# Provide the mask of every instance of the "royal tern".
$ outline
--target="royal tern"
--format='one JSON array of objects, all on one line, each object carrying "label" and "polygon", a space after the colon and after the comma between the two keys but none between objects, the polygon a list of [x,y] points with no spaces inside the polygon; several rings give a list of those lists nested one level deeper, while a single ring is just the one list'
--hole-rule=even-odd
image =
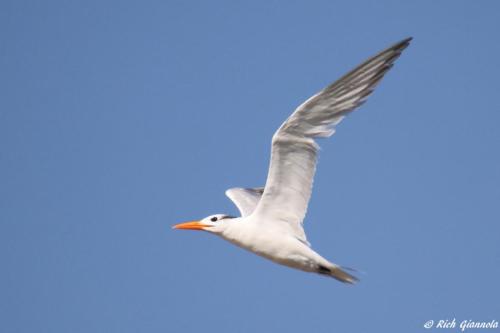
[{"label": "royal tern", "polygon": [[211,215],[201,220],[178,224],[172,227],[178,229],[203,230],[217,235],[234,244],[280,264],[305,271],[329,276],[346,283],[355,283],[358,279],[344,270],[339,266],[325,259],[311,248],[303,228],[303,223],[311,193],[316,166],[316,160],[319,147],[314,139],[320,137],[330,137],[335,131],[335,127],[345,116],[363,103],[410,42],[412,38],[407,38],[386,49],[372,57],[341,78],[301,104],[279,128],[272,137],[271,159],[265,188],[231,188],[225,192],[241,212],[241,217],[235,217],[224,214]]}]

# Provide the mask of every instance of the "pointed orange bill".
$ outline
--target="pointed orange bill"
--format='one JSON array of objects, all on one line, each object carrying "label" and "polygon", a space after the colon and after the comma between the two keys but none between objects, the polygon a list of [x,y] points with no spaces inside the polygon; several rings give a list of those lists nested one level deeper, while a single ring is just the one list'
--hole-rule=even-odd
[{"label": "pointed orange bill", "polygon": [[202,230],[206,227],[209,227],[209,225],[202,223],[199,221],[191,221],[189,222],[181,223],[173,226],[173,229],[177,229],[196,230]]}]

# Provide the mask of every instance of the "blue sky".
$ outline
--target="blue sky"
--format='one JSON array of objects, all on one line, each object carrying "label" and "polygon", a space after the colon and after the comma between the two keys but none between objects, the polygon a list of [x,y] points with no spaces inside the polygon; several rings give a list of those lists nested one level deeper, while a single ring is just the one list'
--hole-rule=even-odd
[{"label": "blue sky", "polygon": [[[422,332],[424,321],[444,319],[499,320],[500,236],[500,103],[498,98],[500,6],[496,1],[256,1],[185,1],[84,1],[2,1],[0,5],[0,258],[0,332]],[[409,35],[415,39],[368,101],[339,126],[336,136],[323,141],[315,187],[305,224],[308,237],[316,250],[333,261],[363,271],[359,285],[348,286],[326,278],[275,265],[206,233],[173,231],[170,225],[216,213],[238,213],[223,193],[229,186],[262,186],[267,172],[270,138],[282,121],[305,99],[371,55]]]}]

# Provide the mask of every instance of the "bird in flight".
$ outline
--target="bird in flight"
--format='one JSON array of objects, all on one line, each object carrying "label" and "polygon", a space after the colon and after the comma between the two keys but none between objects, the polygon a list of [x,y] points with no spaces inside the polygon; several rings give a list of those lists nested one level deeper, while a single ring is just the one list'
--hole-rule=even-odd
[{"label": "bird in flight", "polygon": [[409,44],[412,38],[406,38],[369,59],[301,104],[276,131],[272,138],[270,165],[265,187],[261,188],[230,188],[225,193],[239,209],[242,217],[235,217],[224,214],[211,215],[201,220],[182,223],[172,227],[176,229],[203,230],[219,236],[238,246],[277,263],[308,272],[313,272],[332,277],[342,282],[354,284],[359,279],[347,272],[345,268],[331,262],[324,258],[312,249],[303,229],[303,222],[311,194],[319,147],[314,138],[329,137],[334,134],[336,125],[349,113],[362,104],[393,65],[395,61]]}]

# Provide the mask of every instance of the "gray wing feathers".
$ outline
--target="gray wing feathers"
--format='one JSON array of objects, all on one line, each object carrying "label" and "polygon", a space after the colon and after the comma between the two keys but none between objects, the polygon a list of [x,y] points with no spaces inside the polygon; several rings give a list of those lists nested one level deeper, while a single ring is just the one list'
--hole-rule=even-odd
[{"label": "gray wing feathers", "polygon": [[313,138],[320,137],[330,137],[335,131],[335,127],[347,114],[362,104],[387,72],[401,53],[409,44],[412,38],[407,38],[372,57],[338,80],[310,98],[297,108],[293,114],[285,121],[273,136],[270,166],[265,188],[261,199],[254,213],[262,215],[272,216],[273,220],[280,220],[286,223],[299,239],[306,240],[302,225],[311,193],[316,164],[316,158],[318,146]]},{"label": "gray wing feathers", "polygon": [[313,138],[314,137],[329,137],[334,133],[336,125],[342,120],[344,115],[352,111],[363,103],[387,72],[393,65],[394,61],[398,58],[403,50],[409,45],[411,38],[407,38],[369,59],[345,75],[341,78],[318,93],[299,106],[292,116],[284,123],[280,129],[292,134]]}]

